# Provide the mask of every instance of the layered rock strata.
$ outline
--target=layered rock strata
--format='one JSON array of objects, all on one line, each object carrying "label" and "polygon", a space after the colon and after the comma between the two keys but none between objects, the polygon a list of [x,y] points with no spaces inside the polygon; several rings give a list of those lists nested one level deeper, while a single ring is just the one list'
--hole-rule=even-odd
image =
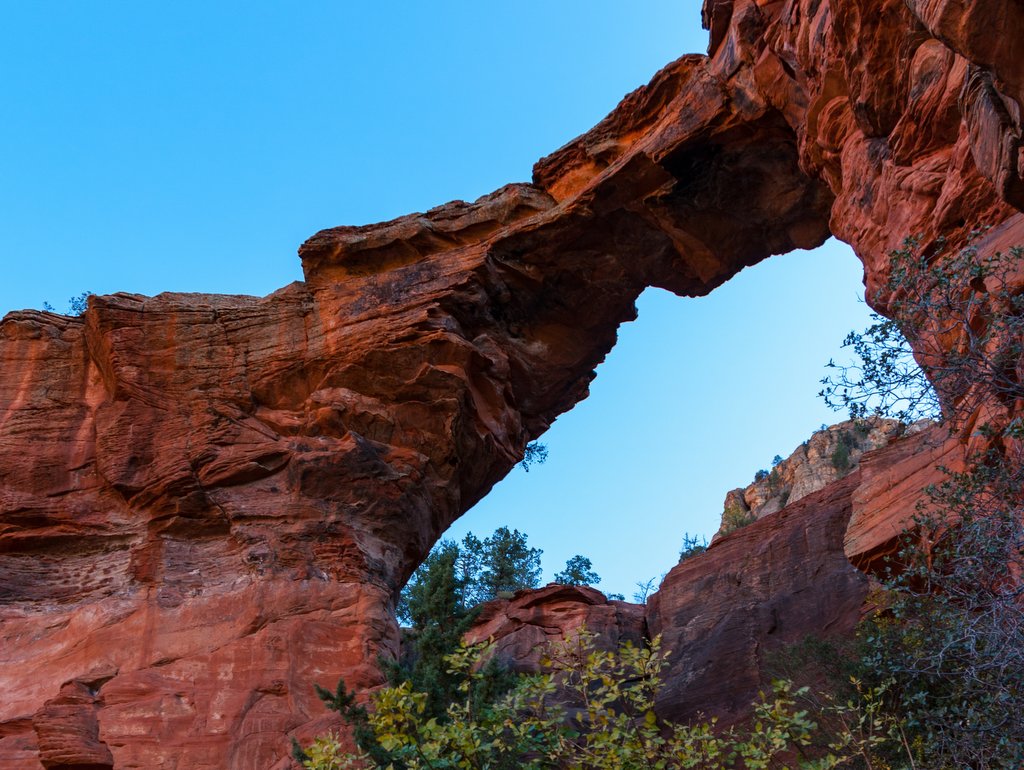
[{"label": "layered rock strata", "polygon": [[603,593],[591,587],[552,584],[540,589],[519,591],[509,599],[497,599],[484,604],[472,627],[463,638],[470,643],[492,642],[494,658],[512,671],[534,673],[542,670],[541,659],[547,646],[572,636],[584,629],[594,634],[596,643],[607,649],[616,649],[627,642],[638,646],[649,638],[643,606],[622,601],[608,600]]},{"label": "layered rock strata", "polygon": [[[737,530],[716,537],[706,552],[683,559],[666,576],[645,606],[607,600],[595,589],[552,585],[486,604],[466,639],[475,642],[492,639],[498,659],[516,671],[539,672],[545,646],[587,627],[606,648],[660,635],[669,657],[656,707],[663,717],[681,722],[714,716],[723,727],[750,716],[750,706],[773,673],[773,654],[809,638],[849,637],[861,619],[873,608],[870,592],[872,572],[881,578],[900,534],[908,528],[924,487],[944,478],[937,465],[955,468],[962,462],[962,444],[935,425],[907,433],[891,421],[872,421],[877,434],[870,440],[867,431],[861,434],[862,445],[874,441],[882,446],[863,453],[855,467]],[[843,423],[815,434],[818,448],[839,445],[839,435],[853,426]],[[793,456],[792,469],[807,461],[799,449]],[[799,472],[795,478],[812,478]]]},{"label": "layered rock strata", "polygon": [[871,576],[884,577],[885,557],[895,555],[901,534],[912,526],[912,517],[925,487],[944,478],[937,466],[961,467],[963,445],[937,425],[887,440],[881,448],[864,453],[855,469],[741,528],[716,538],[706,552],[683,560],[670,571],[648,602],[646,618],[649,635],[662,634],[664,647],[672,652],[658,706],[663,715],[682,721],[694,719],[700,712],[729,724],[750,715],[750,705],[771,674],[770,654],[809,637],[823,638],[848,636],[871,607],[869,593]]},{"label": "layered rock strata", "polygon": [[[894,437],[903,434],[908,428],[898,421],[872,416],[861,420],[851,420],[830,426],[824,426],[784,459],[778,458],[771,470],[759,470],[753,482],[746,487],[732,490],[726,494],[719,534],[724,534],[746,524],[779,511],[787,505],[823,488],[856,470],[864,453],[884,446]],[[915,431],[924,425],[908,429]]]},{"label": "layered rock strata", "polygon": [[[102,766],[125,767],[249,768],[287,766],[288,736],[316,730],[324,714],[309,685],[342,677],[359,689],[381,683],[376,656],[395,652],[394,594],[445,528],[509,471],[530,441],[580,399],[642,288],[657,285],[688,297],[709,292],[743,268],[775,253],[818,245],[831,233],[852,244],[864,263],[869,300],[885,311],[889,253],[906,233],[920,234],[926,249],[940,234],[960,243],[978,222],[993,225],[978,245],[983,249],[1024,242],[1021,135],[1020,4],[838,0],[708,0],[703,13],[711,34],[709,56],[686,56],[669,65],[592,130],[537,164],[532,184],[510,185],[471,204],[458,202],[382,224],[322,231],[299,249],[306,278],[265,298],[169,294],[94,297],[82,319],[30,311],[8,315],[0,324],[0,681],[0,764],[14,768]],[[940,357],[956,342],[925,330],[920,353]]]}]

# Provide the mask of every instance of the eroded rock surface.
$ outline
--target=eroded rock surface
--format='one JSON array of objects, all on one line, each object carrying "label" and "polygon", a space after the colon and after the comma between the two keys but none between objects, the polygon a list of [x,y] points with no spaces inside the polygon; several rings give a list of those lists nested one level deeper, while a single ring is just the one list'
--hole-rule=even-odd
[{"label": "eroded rock surface", "polygon": [[850,564],[843,549],[843,536],[851,511],[851,497],[859,482],[859,471],[781,510],[717,540],[705,553],[686,559],[670,571],[655,594],[648,599],[648,624],[652,635],[661,634],[664,647],[671,652],[664,686],[657,701],[661,714],[685,722],[702,713],[730,724],[749,715],[751,703],[763,685],[762,668],[765,654],[810,636],[849,635],[859,620],[869,586],[868,577]]},{"label": "eroded rock surface", "polygon": [[[856,465],[814,491],[798,496],[781,509],[768,512],[733,532],[718,535],[705,553],[687,558],[671,570],[648,602],[647,625],[650,634],[660,634],[673,657],[658,705],[663,714],[684,722],[703,712],[727,724],[749,716],[749,706],[770,675],[770,654],[809,637],[848,636],[869,609],[870,576],[884,577],[884,557],[897,551],[900,535],[911,526],[917,503],[923,499],[923,488],[944,478],[937,467],[962,468],[963,445],[937,425],[906,432],[887,422],[873,422],[879,447],[861,454]],[[839,446],[841,432],[853,428],[848,422],[814,434],[821,447]],[[794,455],[794,467],[807,461],[800,449]],[[868,432],[860,434],[863,443],[871,442]]]},{"label": "eroded rock surface", "polygon": [[[708,0],[704,13],[712,35],[709,56],[688,55],[669,65],[592,130],[537,164],[532,184],[511,185],[473,203],[458,202],[378,225],[323,230],[300,248],[306,279],[265,298],[173,294],[95,297],[81,320],[32,311],[9,314],[0,324],[0,632],[0,765],[33,769],[64,739],[48,708],[72,682],[101,682],[66,726],[115,767],[246,768],[287,766],[288,734],[306,735],[324,715],[309,685],[342,677],[359,689],[382,681],[374,661],[397,645],[392,597],[444,529],[509,471],[529,441],[581,398],[642,288],[658,285],[685,296],[708,293],[741,269],[772,254],[817,245],[831,233],[851,243],[864,263],[869,300],[884,312],[889,251],[907,234],[920,234],[925,248],[941,234],[958,244],[977,223],[991,223],[980,248],[1022,244],[1021,63],[1021,4],[838,0]],[[925,333],[920,353],[939,357],[955,341]]]},{"label": "eroded rock surface", "polygon": [[811,493],[819,490],[855,471],[864,453],[881,448],[895,437],[916,433],[929,427],[927,421],[909,427],[896,420],[870,416],[860,420],[850,420],[829,426],[824,426],[785,458],[773,465],[772,469],[759,471],[750,485],[727,492],[724,502],[722,520],[718,534],[725,534],[758,519],[777,512],[790,503],[794,503]]},{"label": "eroded rock surface", "polygon": [[584,586],[565,586],[552,584],[539,589],[518,591],[511,599],[498,599],[485,603],[473,626],[464,638],[471,643],[493,641],[495,658],[513,671],[534,673],[542,670],[540,659],[547,645],[571,637],[583,629],[596,635],[597,643],[607,649],[615,649],[626,642],[639,645],[647,638],[644,606],[622,601],[608,600],[605,595],[596,589]]},{"label": "eroded rock surface", "polygon": [[[894,421],[872,420],[870,429],[860,430],[856,464],[781,507],[764,512],[742,528],[717,536],[706,552],[685,558],[668,573],[646,606],[607,600],[597,589],[550,585],[545,588],[517,593],[513,599],[489,602],[467,636],[468,641],[494,640],[498,658],[515,670],[533,673],[543,670],[540,660],[545,644],[570,636],[585,626],[607,648],[659,635],[670,656],[657,706],[663,717],[686,723],[705,715],[728,725],[750,716],[750,705],[773,674],[773,654],[808,638],[848,637],[871,608],[871,576],[884,577],[884,556],[894,555],[900,534],[909,527],[924,487],[943,478],[936,465],[959,468],[964,446],[938,426],[921,424],[912,432]],[[842,431],[853,430],[852,421],[819,432],[791,457],[789,480],[818,478],[797,469],[807,465],[807,454],[840,446]],[[863,451],[872,442],[877,448]]]}]

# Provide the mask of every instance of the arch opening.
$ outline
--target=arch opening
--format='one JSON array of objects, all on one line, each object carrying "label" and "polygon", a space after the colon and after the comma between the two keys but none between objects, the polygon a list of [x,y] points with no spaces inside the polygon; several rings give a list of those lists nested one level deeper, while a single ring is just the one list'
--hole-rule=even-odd
[{"label": "arch opening", "polygon": [[456,541],[471,531],[481,537],[500,526],[516,527],[530,536],[530,545],[543,549],[544,584],[576,553],[589,557],[602,580],[597,588],[631,597],[638,583],[659,576],[676,564],[684,533],[711,538],[719,524],[725,493],[752,482],[755,471],[768,466],[774,454],[785,457],[821,425],[843,420],[816,397],[824,364],[836,353],[846,332],[865,327],[870,311],[864,303],[860,263],[849,247],[833,239],[817,249],[776,256],[745,270],[705,297],[680,298],[658,289],[648,289],[638,301],[639,319],[620,327],[618,343],[598,369],[589,397],[560,417],[540,439],[549,449],[548,461],[527,473],[518,467],[443,535]]}]

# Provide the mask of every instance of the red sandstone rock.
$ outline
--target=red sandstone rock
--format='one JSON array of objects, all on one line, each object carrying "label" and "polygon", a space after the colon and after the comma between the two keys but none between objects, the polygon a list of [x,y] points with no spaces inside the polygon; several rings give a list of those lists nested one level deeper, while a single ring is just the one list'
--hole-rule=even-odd
[{"label": "red sandstone rock", "polygon": [[[861,420],[850,420],[822,428],[801,444],[791,455],[774,465],[771,471],[744,488],[729,491],[726,496],[719,534],[731,531],[736,523],[770,515],[814,492],[823,488],[856,470],[864,453],[881,447],[909,429],[900,422],[875,416],[869,416]],[[926,422],[908,428],[914,431],[924,429]]]},{"label": "red sandstone rock", "polygon": [[647,601],[647,621],[650,634],[662,636],[663,647],[671,653],[664,687],[656,704],[662,716],[684,722],[695,718],[701,713],[729,725],[749,715],[749,707],[763,683],[761,671],[765,653],[811,636],[848,635],[860,619],[869,579],[850,564],[843,550],[843,536],[851,511],[851,497],[859,482],[859,470],[781,510],[732,533],[719,537],[705,553],[686,559],[670,571],[657,591]]},{"label": "red sandstone rock", "polygon": [[[343,677],[358,689],[381,682],[375,659],[397,645],[391,598],[440,534],[514,465],[527,443],[580,399],[642,288],[654,284],[687,296],[707,293],[744,267],[775,253],[819,244],[830,232],[852,244],[864,263],[869,300],[884,311],[889,252],[908,233],[960,242],[977,223],[991,223],[980,248],[1023,244],[1020,43],[1020,9],[1012,3],[882,0],[714,0],[704,11],[712,32],[710,57],[686,56],[667,67],[588,133],[537,164],[533,184],[511,185],[472,204],[456,203],[380,225],[324,230],[301,247],[306,279],[265,298],[173,294],[95,297],[82,320],[29,311],[8,315],[0,325],[0,650],[0,765],[37,770],[40,750],[82,744],[85,707],[68,716],[65,729],[45,711],[66,683],[113,671],[95,695],[96,746],[106,745],[116,767],[252,768],[287,765],[287,734],[321,724],[325,714],[309,688]],[[663,599],[659,618],[679,636],[694,633],[683,607]],[[737,534],[748,550],[777,541],[780,521]],[[940,355],[954,340],[927,338],[918,354]],[[706,590],[730,592],[728,580],[708,578]],[[796,601],[780,609],[797,617],[809,610]],[[706,630],[734,648],[725,626]],[[814,541],[834,557],[832,534]],[[794,535],[784,545],[801,558]]]},{"label": "red sandstone rock", "polygon": [[88,683],[77,681],[68,682],[62,687],[58,696],[48,701],[33,717],[33,725],[38,737],[39,759],[45,769],[67,768],[71,770],[109,770],[113,765],[113,757],[107,745],[99,740],[97,717],[98,704],[97,691],[104,678]]},{"label": "red sandstone rock", "polygon": [[540,657],[545,644],[563,639],[584,628],[596,634],[601,644],[614,648],[626,642],[639,643],[646,638],[643,606],[620,601],[610,601],[595,588],[552,584],[540,589],[519,591],[510,599],[497,599],[484,604],[476,621],[465,637],[468,642],[475,643],[491,639],[494,643],[494,655],[501,662],[514,671],[535,672],[541,670]]},{"label": "red sandstone rock", "polygon": [[[896,553],[902,533],[913,526],[912,517],[927,485],[943,478],[937,466],[960,468],[963,446],[935,425],[897,436],[894,421],[872,421],[873,428],[855,438],[856,463],[841,473],[831,466],[829,456],[849,422],[820,432],[780,467],[789,487],[798,489],[795,499],[783,508],[759,505],[756,521],[732,533],[718,535],[707,552],[686,559],[670,571],[646,606],[608,601],[597,589],[550,585],[545,588],[518,592],[512,599],[488,602],[466,638],[472,642],[493,639],[498,659],[518,672],[539,672],[542,646],[587,626],[607,648],[661,634],[671,657],[659,706],[663,716],[685,722],[703,713],[728,724],[749,716],[749,706],[765,682],[765,655],[807,637],[848,636],[868,609],[869,572],[882,573],[884,557]],[[829,472],[817,467],[829,463]]]},{"label": "red sandstone rock", "polygon": [[928,485],[941,482],[946,476],[940,469],[944,467],[956,472],[964,468],[964,447],[958,439],[949,436],[942,427],[936,427],[902,438],[879,450],[865,455],[860,466],[860,483],[852,496],[852,515],[844,537],[844,549],[853,564],[865,571],[883,574],[885,557],[897,555],[901,533],[913,528],[918,503],[927,501],[923,491]]}]

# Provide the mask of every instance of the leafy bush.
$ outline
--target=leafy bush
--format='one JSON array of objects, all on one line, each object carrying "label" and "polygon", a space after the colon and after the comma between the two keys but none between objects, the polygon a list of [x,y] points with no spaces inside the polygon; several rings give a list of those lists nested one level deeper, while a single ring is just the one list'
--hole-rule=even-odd
[{"label": "leafy bush", "polygon": [[732,503],[726,507],[723,513],[720,533],[725,534],[735,531],[752,523],[756,520],[753,514],[736,503]]},{"label": "leafy bush", "polygon": [[[653,708],[667,659],[657,638],[643,648],[626,645],[613,652],[596,648],[594,635],[585,632],[550,647],[544,657],[545,674],[521,677],[516,687],[495,703],[477,700],[474,687],[487,646],[462,647],[447,659],[450,670],[461,679],[459,695],[449,706],[444,719],[427,718],[426,697],[407,683],[378,692],[363,724],[372,730],[377,757],[363,748],[356,754],[343,754],[336,738],[327,737],[318,741],[318,753],[336,764],[319,763],[309,751],[302,764],[310,770],[329,770],[338,767],[420,770],[427,768],[494,768],[628,770],[635,768],[730,770],[777,767],[784,758],[795,756],[811,745],[817,726],[797,704],[799,693],[788,683],[779,681],[753,705],[754,719],[747,729],[718,730],[714,720],[685,725],[661,720]],[[804,757],[791,766],[816,770],[838,767],[871,747],[862,730],[851,729],[837,735],[830,749],[817,759]],[[852,706],[843,710],[854,729],[858,720],[873,720]]]},{"label": "leafy bush", "polygon": [[865,681],[885,689],[885,706],[905,717],[907,732],[917,748],[918,759],[928,767],[1021,768],[1024,764],[1024,623],[1022,575],[1024,544],[1021,465],[988,454],[963,473],[950,473],[942,483],[931,488],[916,517],[917,534],[906,537],[899,558],[899,570],[887,580],[891,606],[862,629],[864,647],[860,670]]},{"label": "leafy bush", "polygon": [[[912,238],[899,251],[893,252],[889,285],[891,320],[878,318],[864,333],[847,336],[860,362],[849,366],[830,365],[837,373],[823,380],[825,400],[858,418],[870,413],[889,414],[907,422],[922,416],[940,415],[954,430],[969,425],[981,414],[988,415],[973,431],[988,447],[969,459],[968,467],[929,489],[886,581],[888,608],[862,626],[858,676],[884,713],[901,721],[900,739],[879,739],[878,751],[910,751],[920,768],[1019,768],[1024,765],[1024,565],[1020,556],[1024,550],[1024,422],[1014,413],[1024,401],[1020,367],[1024,346],[1024,298],[1015,289],[1024,249],[982,257],[973,245],[950,253],[942,242],[927,255]],[[915,343],[925,365],[923,373],[914,362],[908,341]]]},{"label": "leafy bush", "polygon": [[841,474],[849,470],[852,464],[850,453],[854,445],[854,441],[852,436],[847,431],[843,430],[839,434],[836,445],[831,456],[831,463],[836,470]]},{"label": "leafy bush", "polygon": [[691,536],[688,532],[684,534],[682,547],[680,551],[679,558],[680,562],[705,552],[708,546],[707,540],[702,536]]},{"label": "leafy bush", "polygon": [[[928,251],[921,248],[920,238],[906,238],[902,248],[890,253],[890,276],[886,286],[891,318],[874,315],[872,324],[863,332],[850,332],[843,345],[852,348],[858,360],[845,365],[827,364],[834,372],[822,379],[821,395],[831,407],[848,410],[852,418],[862,418],[870,414],[887,415],[909,424],[923,417],[940,417],[958,427],[989,397],[1008,406],[1021,390],[1017,366],[1024,348],[1024,296],[1016,291],[1017,272],[1024,257],[1024,248],[1016,247],[984,257],[973,244],[983,232],[983,228],[972,233],[967,247],[951,251],[942,238]],[[922,368],[913,354],[912,345],[917,345]]]}]

